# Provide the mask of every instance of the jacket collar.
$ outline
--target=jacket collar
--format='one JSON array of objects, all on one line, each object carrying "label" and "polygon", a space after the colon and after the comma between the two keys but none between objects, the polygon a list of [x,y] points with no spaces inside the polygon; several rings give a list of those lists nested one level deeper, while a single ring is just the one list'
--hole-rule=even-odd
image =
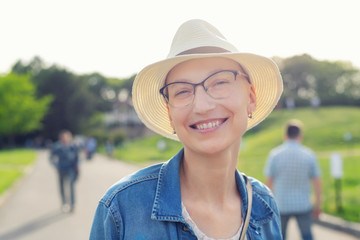
[{"label": "jacket collar", "polygon": [[[183,158],[184,150],[182,149],[181,151],[168,161],[163,164],[159,172],[158,180],[152,212],[151,219],[161,221],[181,222],[186,223],[182,215],[181,197],[180,178],[179,174],[180,164]],[[252,181],[247,178],[247,180],[251,181],[253,186],[253,198],[252,211],[250,221],[251,224],[258,226],[266,223],[270,221],[274,214],[274,212],[268,204],[257,192],[258,192]],[[235,175],[238,188],[242,202],[242,207],[241,205],[243,219],[244,218],[247,210],[247,205],[248,201],[246,187],[246,181],[244,175],[237,171],[236,171]]]},{"label": "jacket collar", "polygon": [[183,148],[181,151],[168,161],[163,164],[159,172],[158,181],[155,196],[152,212],[151,219],[155,220],[164,221],[186,222],[182,216],[181,196],[180,179],[179,172],[181,160],[183,159]]}]

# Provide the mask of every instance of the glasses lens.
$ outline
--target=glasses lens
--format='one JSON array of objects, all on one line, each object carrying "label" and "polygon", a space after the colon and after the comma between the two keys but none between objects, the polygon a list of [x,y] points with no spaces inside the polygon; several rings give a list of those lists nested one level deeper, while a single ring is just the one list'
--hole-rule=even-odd
[{"label": "glasses lens", "polygon": [[215,74],[209,78],[208,78],[204,84],[207,91],[210,96],[217,99],[221,98],[225,98],[229,96],[230,95],[233,88],[233,84],[236,76],[234,72],[228,71],[223,71],[216,74]]},{"label": "glasses lens", "polygon": [[169,104],[175,107],[178,107],[185,106],[191,103],[193,99],[194,95],[193,93],[194,89],[192,84],[182,83],[176,83],[169,85],[165,90],[168,94]]}]

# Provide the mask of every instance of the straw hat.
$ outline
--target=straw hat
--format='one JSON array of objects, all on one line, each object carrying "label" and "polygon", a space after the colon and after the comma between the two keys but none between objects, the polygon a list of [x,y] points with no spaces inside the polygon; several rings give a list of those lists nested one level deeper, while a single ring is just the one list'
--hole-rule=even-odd
[{"label": "straw hat", "polygon": [[248,129],[252,128],[264,119],[273,109],[276,105],[281,95],[283,88],[282,79],[277,65],[270,59],[250,53],[241,53],[230,43],[226,39],[215,27],[202,20],[194,19],[186,22],[181,25],[175,35],[168,55],[166,59],[149,65],[139,72],[133,84],[132,96],[134,107],[139,117],[148,128],[157,133],[171,139],[178,140],[177,135],[173,133],[168,114],[165,101],[159,91],[164,85],[165,80],[168,73],[172,68],[178,64],[191,59],[213,57],[223,57],[232,59],[239,63],[249,76],[251,82],[255,89],[257,104],[256,109],[253,113],[253,119],[248,119]]}]

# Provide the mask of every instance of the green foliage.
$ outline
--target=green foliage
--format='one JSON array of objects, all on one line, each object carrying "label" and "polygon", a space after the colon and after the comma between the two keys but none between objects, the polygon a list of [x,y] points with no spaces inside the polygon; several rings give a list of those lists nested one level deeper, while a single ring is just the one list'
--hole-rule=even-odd
[{"label": "green foliage", "polygon": [[284,83],[284,91],[281,102],[284,103],[286,98],[294,98],[297,106],[309,106],[310,99],[316,96],[320,98],[322,105],[360,105],[360,72],[347,62],[339,62],[319,61],[306,54],[300,56],[296,56],[282,60],[276,59],[280,66]]},{"label": "green foliage", "polygon": [[6,150],[0,151],[0,195],[14,183],[17,179],[23,175],[24,170],[25,166],[27,166],[33,163],[36,157],[36,153],[34,150],[24,149],[18,149],[16,150]]},{"label": "green foliage", "polygon": [[[135,75],[127,79],[123,79],[107,78],[98,73],[87,74],[78,76],[66,70],[55,65],[47,67],[39,57],[35,57],[26,65],[20,60],[16,62],[12,68],[12,72],[20,74],[28,74],[31,78],[36,87],[36,94],[41,97],[51,95],[54,99],[50,106],[50,110],[43,120],[44,127],[42,131],[36,132],[46,138],[56,139],[59,132],[65,128],[76,134],[78,133],[87,134],[89,129],[103,127],[99,120],[102,113],[111,111],[115,108],[128,110],[131,106],[127,104],[119,105],[120,97],[121,93],[125,91],[126,98],[129,94]],[[119,136],[117,141],[121,141]],[[100,136],[98,138],[105,138]]]},{"label": "green foliage", "polygon": [[115,91],[113,86],[108,83],[109,82],[116,84],[116,81],[114,80],[109,81],[108,79],[101,75],[97,73],[92,73],[94,74],[90,74],[79,76],[77,80],[83,82],[87,89],[91,94],[93,97],[94,95],[93,102],[94,108],[98,111],[102,112],[109,111],[111,110],[113,102],[116,101],[116,96]]},{"label": "green foliage", "polygon": [[48,110],[48,107],[52,99],[49,95],[45,95],[41,98],[37,99],[35,95],[35,89],[34,85],[30,80],[30,75],[19,75],[11,73],[4,76],[0,76],[0,136],[3,136],[17,134],[25,134],[41,128],[41,121]]},{"label": "green foliage", "polygon": [[0,170],[0,195],[7,189],[21,176],[22,176],[22,172],[18,170],[1,170],[1,167]]},{"label": "green foliage", "polygon": [[84,79],[80,79],[76,76],[69,72],[55,66],[49,67],[51,68],[41,70],[38,74],[33,77],[33,81],[36,83],[38,95],[41,96],[50,94],[55,97],[51,105],[51,110],[45,117],[43,122],[44,124],[44,128],[42,132],[42,135],[49,138],[56,139],[59,132],[63,129],[67,129],[74,133],[78,133],[86,129],[88,121],[92,117],[96,110],[96,97],[89,91],[88,84]]},{"label": "green foliage", "polygon": [[[143,163],[149,161],[164,161],[169,159],[177,152],[182,148],[182,145],[178,142],[171,140],[165,138],[158,135],[147,138],[138,139],[134,141],[127,142],[120,148],[116,148],[114,155],[115,157],[123,160],[132,162],[137,163]],[[165,149],[161,151],[158,147],[159,141],[164,141],[166,145]]]},{"label": "green foliage", "polygon": [[[99,118],[93,116],[113,111],[124,112],[133,111],[130,98],[132,85],[136,75],[131,76],[125,79],[107,78],[98,73],[85,74],[79,76],[57,66],[47,67],[39,57],[35,57],[27,65],[18,60],[12,68],[12,72],[20,74],[29,74],[36,87],[36,92],[39,97],[51,95],[54,97],[50,110],[42,121],[44,127],[42,131],[35,133],[46,138],[56,139],[59,131],[63,129],[68,129],[74,133],[85,133],[95,125],[100,126],[99,122],[92,121]],[[345,105],[360,106],[360,71],[347,62],[341,62],[319,61],[305,54],[284,59],[276,58],[284,80],[284,91],[279,106],[284,105],[286,98],[294,98],[296,106],[309,106],[311,98],[318,96],[323,106]],[[117,126],[118,123],[110,123]]]},{"label": "green foliage", "polygon": [[[283,141],[284,124],[291,119],[297,119],[303,122],[304,126],[304,144],[307,145],[316,151],[321,150],[344,149],[349,147],[349,143],[344,140],[344,134],[348,132],[352,134],[353,140],[352,138],[353,147],[360,147],[360,126],[358,122],[360,118],[360,112],[358,107],[325,107],[315,110],[308,108],[300,108],[293,111],[287,110],[275,110],[260,124],[256,128],[249,131],[245,134],[245,148],[241,149],[243,154],[250,154],[255,151],[259,154],[263,154]],[[259,138],[259,134],[261,134],[261,138]]]},{"label": "green foliage", "polygon": [[20,75],[26,74],[33,75],[37,74],[39,72],[43,69],[45,64],[44,63],[41,59],[40,57],[36,56],[28,63],[30,64],[25,64],[20,60],[18,60],[12,67],[12,71],[10,72],[16,73]]},{"label": "green foliage", "polygon": [[344,175],[341,181],[342,189],[341,188],[342,207],[342,211],[339,212],[337,208],[335,198],[336,198],[335,189],[335,180],[331,177],[330,172],[330,162],[328,157],[323,158],[319,158],[320,165],[322,170],[323,196],[323,209],[324,211],[351,221],[357,222],[360,221],[360,212],[359,208],[360,204],[360,200],[358,196],[360,196],[360,179],[359,175],[360,169],[360,151],[357,156],[345,156],[354,153],[353,150],[349,150],[343,153],[344,157],[343,158]]},{"label": "green foliage", "polygon": [[4,165],[4,164],[17,166],[22,165],[28,165],[33,163],[36,156],[36,152],[34,150],[26,149],[18,149],[14,150],[4,150],[0,151],[0,165]]},{"label": "green foliage", "polygon": [[[283,110],[278,110],[274,111],[261,123],[256,128],[249,131],[244,136],[240,153],[240,160],[238,166],[242,171],[246,171],[248,175],[253,176],[263,181],[264,177],[259,166],[263,167],[268,154],[271,149],[282,143],[284,134],[284,126],[287,121],[291,119],[297,119],[303,122],[303,126],[304,144],[312,149],[318,154],[327,154],[328,157],[331,151],[345,150],[351,148],[360,148],[360,125],[357,123],[360,118],[360,112],[358,107],[327,107],[316,110],[309,108],[301,108],[293,111]],[[353,138],[351,142],[344,141],[344,133],[351,132]]]},{"label": "green foliage", "polygon": [[116,145],[120,145],[124,142],[126,138],[126,134],[124,132],[120,131],[115,131],[110,134],[110,140]]},{"label": "green foliage", "polygon": [[101,128],[97,128],[87,131],[87,135],[89,136],[93,136],[97,141],[100,144],[98,145],[106,144],[104,143],[108,140],[112,141],[115,145],[121,145],[124,141],[126,137],[126,134],[122,131],[118,129],[113,129],[109,130]]}]

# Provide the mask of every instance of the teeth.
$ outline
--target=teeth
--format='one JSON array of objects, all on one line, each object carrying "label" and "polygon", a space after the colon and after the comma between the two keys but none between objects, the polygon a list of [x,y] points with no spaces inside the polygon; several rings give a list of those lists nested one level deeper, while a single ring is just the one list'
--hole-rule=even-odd
[{"label": "teeth", "polygon": [[206,123],[198,125],[196,125],[196,128],[201,130],[206,129],[212,128],[220,125],[220,122],[217,120],[218,121]]}]

